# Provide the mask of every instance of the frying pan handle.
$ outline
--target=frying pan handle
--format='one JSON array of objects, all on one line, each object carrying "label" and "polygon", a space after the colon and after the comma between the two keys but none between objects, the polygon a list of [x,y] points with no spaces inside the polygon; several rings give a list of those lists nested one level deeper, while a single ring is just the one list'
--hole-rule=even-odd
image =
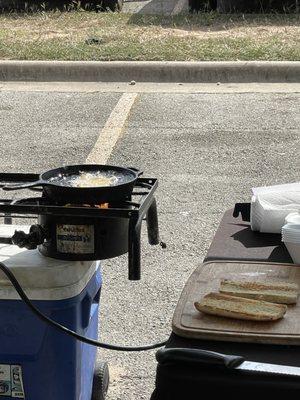
[{"label": "frying pan handle", "polygon": [[127,169],[131,170],[136,173],[137,173],[138,176],[141,176],[143,173],[143,171],[141,171],[138,169],[134,167],[127,167]]},{"label": "frying pan handle", "polygon": [[48,182],[41,180],[36,181],[22,184],[14,184],[5,186],[1,189],[8,191],[30,188],[40,186],[45,186]]}]

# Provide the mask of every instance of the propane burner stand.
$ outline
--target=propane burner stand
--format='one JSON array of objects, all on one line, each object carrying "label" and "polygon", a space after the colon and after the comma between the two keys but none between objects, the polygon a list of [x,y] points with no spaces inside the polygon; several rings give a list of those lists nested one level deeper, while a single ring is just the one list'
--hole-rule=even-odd
[{"label": "propane burner stand", "polygon": [[[38,217],[38,225],[32,225],[28,234],[22,231],[16,231],[12,237],[0,237],[0,243],[8,243],[31,249],[38,247],[40,252],[46,256],[67,260],[96,260],[112,258],[128,252],[128,262],[129,280],[140,280],[141,248],[141,227],[143,219],[147,220],[148,240],[151,245],[160,244],[156,203],[154,193],[158,185],[157,178],[138,178],[130,198],[124,201],[110,202],[103,209],[101,205],[85,205],[61,204],[50,199],[39,189],[33,189],[41,192],[40,197],[32,197],[11,200],[5,199],[0,199],[0,216],[4,218],[6,223],[11,223],[12,218],[23,218]],[[35,181],[39,176],[35,174],[0,173],[0,188],[10,183],[23,183]]]}]

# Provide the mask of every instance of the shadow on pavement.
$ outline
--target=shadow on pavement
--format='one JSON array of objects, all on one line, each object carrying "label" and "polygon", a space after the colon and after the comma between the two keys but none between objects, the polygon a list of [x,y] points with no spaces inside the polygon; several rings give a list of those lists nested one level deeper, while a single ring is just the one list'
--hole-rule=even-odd
[{"label": "shadow on pavement", "polygon": [[163,16],[159,15],[146,15],[139,13],[132,14],[128,21],[128,24],[139,26],[159,26],[166,29],[171,29],[182,30],[187,32],[191,31],[196,32],[218,32],[227,31],[232,27],[236,28],[248,26],[252,28],[260,27],[266,25],[266,20],[269,20],[269,25],[280,27],[293,24],[291,16],[294,16],[295,20],[295,25],[299,25],[299,14],[290,14],[286,16],[278,13],[279,12],[264,14],[259,13],[245,14],[241,13],[227,14],[218,13],[216,11],[197,14],[199,13],[191,13],[188,17],[185,15],[176,15],[172,16],[168,15]]},{"label": "shadow on pavement", "polygon": [[[189,0],[185,11],[198,12],[203,12],[218,11],[226,13],[233,13],[237,12],[246,13],[259,13],[261,14],[273,12],[280,13],[294,13],[296,10],[297,0]],[[126,4],[125,9],[128,12],[134,12],[136,16],[140,14],[145,15],[170,15],[174,9],[179,0],[125,0]]]}]

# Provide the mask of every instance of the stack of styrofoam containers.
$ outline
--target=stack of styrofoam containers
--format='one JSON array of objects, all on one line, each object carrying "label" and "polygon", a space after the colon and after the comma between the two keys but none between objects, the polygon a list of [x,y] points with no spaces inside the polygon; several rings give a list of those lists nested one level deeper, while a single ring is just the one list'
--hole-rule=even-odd
[{"label": "stack of styrofoam containers", "polygon": [[295,264],[300,264],[300,213],[290,213],[285,219],[285,224],[282,228],[282,239]]},{"label": "stack of styrofoam containers", "polygon": [[285,218],[291,213],[300,211],[300,184],[298,181],[297,183],[265,187],[251,189],[253,190],[253,195],[251,201],[251,212],[250,214],[251,230],[268,233],[281,233],[282,228],[285,223]]}]

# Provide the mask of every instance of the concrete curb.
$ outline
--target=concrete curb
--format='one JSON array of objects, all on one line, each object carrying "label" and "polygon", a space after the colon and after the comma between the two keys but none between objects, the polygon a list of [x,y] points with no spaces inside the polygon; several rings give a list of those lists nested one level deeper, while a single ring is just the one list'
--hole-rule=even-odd
[{"label": "concrete curb", "polygon": [[300,62],[271,62],[265,61],[235,62],[129,62],[116,61],[112,62],[84,61],[0,61],[0,81],[42,81],[99,82],[128,82],[132,80],[139,82],[156,82],[163,83],[172,82],[195,83],[209,83],[220,82],[224,83],[263,82],[267,83],[276,82],[300,82]]}]

